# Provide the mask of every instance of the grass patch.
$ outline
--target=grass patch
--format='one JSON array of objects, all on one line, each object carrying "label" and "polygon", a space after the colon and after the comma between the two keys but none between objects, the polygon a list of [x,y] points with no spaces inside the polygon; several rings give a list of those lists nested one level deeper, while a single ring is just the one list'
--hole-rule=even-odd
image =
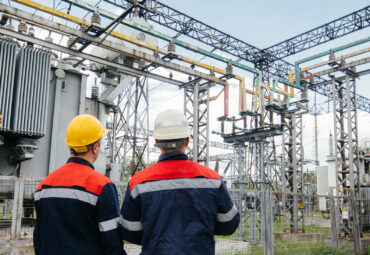
[{"label": "grass patch", "polygon": [[[274,240],[274,254],[277,255],[332,255],[332,248],[327,246],[323,244],[298,242],[290,242],[279,240]],[[250,246],[249,252],[245,252],[244,254],[263,255],[264,253],[264,247],[260,245]],[[337,250],[337,255],[347,255],[354,254],[353,249],[346,248],[342,248]],[[369,250],[370,252],[370,247]]]}]

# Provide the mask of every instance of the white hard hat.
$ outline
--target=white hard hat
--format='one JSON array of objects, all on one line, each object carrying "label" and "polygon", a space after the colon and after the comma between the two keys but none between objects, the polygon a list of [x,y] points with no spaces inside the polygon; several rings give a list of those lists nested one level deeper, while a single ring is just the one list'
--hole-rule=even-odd
[{"label": "white hard hat", "polygon": [[190,136],[190,130],[187,122],[185,116],[181,113],[175,110],[166,110],[158,115],[155,121],[155,125],[153,133],[153,138],[160,140],[173,140],[177,139],[186,138]]}]

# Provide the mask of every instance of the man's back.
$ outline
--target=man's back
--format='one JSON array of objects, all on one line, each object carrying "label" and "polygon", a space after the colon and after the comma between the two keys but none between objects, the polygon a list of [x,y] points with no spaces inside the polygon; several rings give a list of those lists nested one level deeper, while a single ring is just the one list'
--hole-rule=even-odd
[{"label": "man's back", "polygon": [[67,164],[56,170],[47,177],[38,187],[35,194],[35,204],[37,215],[37,222],[34,233],[36,254],[123,254],[123,246],[117,230],[118,212],[118,202],[116,189],[114,185],[108,178],[93,170],[92,166],[87,161],[77,158],[71,158]]},{"label": "man's back", "polygon": [[226,235],[231,234],[236,230],[239,222],[239,213],[233,204],[219,175],[214,171],[194,162],[187,160],[176,160],[172,159],[159,162],[137,174],[130,180],[129,186],[121,212],[120,224],[125,240],[143,245],[143,254],[214,254],[214,234]]}]

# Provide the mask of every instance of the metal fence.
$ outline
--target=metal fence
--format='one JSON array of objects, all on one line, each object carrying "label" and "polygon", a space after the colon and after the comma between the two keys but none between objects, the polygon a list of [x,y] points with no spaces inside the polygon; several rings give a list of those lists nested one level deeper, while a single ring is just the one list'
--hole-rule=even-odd
[{"label": "metal fence", "polygon": [[[337,216],[332,213],[340,211],[338,207],[339,202],[335,202],[335,196],[320,196],[310,195],[305,197],[310,199],[304,199],[307,203],[304,208],[305,224],[304,233],[291,233],[285,227],[279,201],[282,195],[267,191],[230,189],[230,193],[242,216],[240,226],[234,235],[225,237],[216,236],[215,240],[216,246],[216,255],[243,254],[331,254],[334,248],[341,254],[355,254],[353,240],[347,238],[342,240],[337,238],[338,234]],[[42,179],[0,176],[0,254],[33,254],[33,247],[32,243],[33,229],[36,218],[33,201],[33,194]],[[368,218],[370,198],[366,195],[356,199],[356,203],[361,206],[360,213],[361,225]],[[142,246],[125,243],[125,250],[130,255],[140,254]],[[116,183],[120,203],[121,205],[127,186],[127,182]],[[322,212],[319,211],[319,196],[327,205],[327,210]],[[363,243],[363,251],[370,244]],[[343,218],[343,212],[338,216]]]}]

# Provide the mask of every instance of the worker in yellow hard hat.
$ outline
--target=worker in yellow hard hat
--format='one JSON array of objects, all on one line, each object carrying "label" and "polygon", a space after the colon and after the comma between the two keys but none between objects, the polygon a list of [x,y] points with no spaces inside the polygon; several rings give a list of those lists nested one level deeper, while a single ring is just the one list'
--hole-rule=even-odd
[{"label": "worker in yellow hard hat", "polygon": [[34,231],[34,245],[36,254],[109,254],[126,254],[123,248],[123,243],[118,231],[119,205],[116,187],[109,178],[95,171],[93,164],[99,155],[101,139],[109,132],[102,125],[98,119],[91,115],[83,114],[72,119],[67,128],[66,144],[68,145],[71,155],[66,164],[54,171],[41,182],[34,195],[37,219]]},{"label": "worker in yellow hard hat", "polygon": [[122,206],[119,227],[122,237],[127,241],[142,245],[142,255],[159,254],[174,254],[178,255],[187,254],[215,254],[215,248],[214,235],[232,235],[237,228],[240,220],[240,215],[218,173],[204,166],[189,160],[185,152],[189,142],[190,132],[188,122],[183,114],[174,110],[166,110],[158,115],[155,121],[153,136],[155,140],[155,146],[160,148],[161,154],[157,163],[135,174],[130,180]]}]

